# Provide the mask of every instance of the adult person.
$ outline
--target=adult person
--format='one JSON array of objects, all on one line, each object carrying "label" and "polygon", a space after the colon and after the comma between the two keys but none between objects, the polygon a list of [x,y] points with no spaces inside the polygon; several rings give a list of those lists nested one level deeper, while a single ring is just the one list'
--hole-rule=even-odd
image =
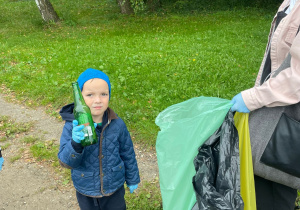
[{"label": "adult person", "polygon": [[[300,99],[300,34],[298,30],[300,23],[300,0],[284,0],[280,6],[277,13],[272,21],[268,44],[258,74],[254,87],[249,89],[245,90],[233,97],[232,101],[233,105],[231,110],[246,113],[250,112],[263,107],[269,107],[286,106],[298,103]],[[292,188],[263,178],[255,175],[256,201],[258,210],[289,210],[294,209],[297,194],[297,190]],[[275,77],[270,76],[284,61],[289,52],[291,55],[290,66],[283,70]]]},{"label": "adult person", "polygon": [[2,167],[4,160],[2,156],[1,150],[1,146],[0,148],[0,172],[2,169]]}]

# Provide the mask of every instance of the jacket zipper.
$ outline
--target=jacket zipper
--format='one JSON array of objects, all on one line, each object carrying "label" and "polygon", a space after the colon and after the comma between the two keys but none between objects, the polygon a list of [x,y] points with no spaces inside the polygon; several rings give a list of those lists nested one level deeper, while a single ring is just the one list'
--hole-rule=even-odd
[{"label": "jacket zipper", "polygon": [[110,122],[109,120],[108,123],[103,127],[100,138],[100,149],[99,153],[100,169],[100,190],[103,196],[104,195],[106,194],[103,191],[103,176],[102,161],[102,145],[103,135],[104,131],[109,124]]}]

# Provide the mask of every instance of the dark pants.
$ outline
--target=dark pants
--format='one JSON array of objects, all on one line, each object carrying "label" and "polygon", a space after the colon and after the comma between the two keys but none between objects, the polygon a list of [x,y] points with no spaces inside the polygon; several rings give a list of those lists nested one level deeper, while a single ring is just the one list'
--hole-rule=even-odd
[{"label": "dark pants", "polygon": [[83,195],[76,191],[76,194],[79,205],[81,210],[126,210],[126,205],[124,196],[125,194],[125,190],[123,185],[121,188],[116,191],[116,192],[109,196],[105,196],[100,198],[94,198]]},{"label": "dark pants", "polygon": [[281,184],[270,181],[258,176],[254,176],[255,184],[256,200],[257,210],[294,210],[295,206],[295,203],[297,195],[297,190]]}]

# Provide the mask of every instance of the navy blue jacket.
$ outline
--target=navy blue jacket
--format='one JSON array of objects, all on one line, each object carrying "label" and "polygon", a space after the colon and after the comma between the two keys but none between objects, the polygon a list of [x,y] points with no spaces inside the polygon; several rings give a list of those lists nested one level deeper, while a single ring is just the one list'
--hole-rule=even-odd
[{"label": "navy blue jacket", "polygon": [[112,194],[124,184],[125,180],[127,185],[137,185],[140,181],[139,172],[132,141],[124,121],[115,114],[112,109],[108,108],[103,117],[102,126],[97,126],[96,130],[99,140],[96,144],[84,147],[72,140],[72,122],[74,118],[73,112],[74,104],[70,104],[63,107],[60,112],[62,119],[66,121],[62,133],[60,141],[60,149],[58,155],[61,166],[71,169],[71,175],[75,189],[80,193],[87,196],[96,197],[108,196]]}]

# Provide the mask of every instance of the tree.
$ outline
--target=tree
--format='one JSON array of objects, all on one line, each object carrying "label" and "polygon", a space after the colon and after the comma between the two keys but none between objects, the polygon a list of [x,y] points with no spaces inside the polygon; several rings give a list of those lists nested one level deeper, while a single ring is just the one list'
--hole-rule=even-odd
[{"label": "tree", "polygon": [[59,20],[59,18],[52,5],[50,1],[48,0],[35,0],[36,3],[43,19],[46,22],[52,22],[50,21],[58,22]]},{"label": "tree", "polygon": [[131,5],[131,4],[130,0],[117,0],[117,2],[120,7],[121,13],[124,14],[130,14],[134,13],[134,11]]}]

